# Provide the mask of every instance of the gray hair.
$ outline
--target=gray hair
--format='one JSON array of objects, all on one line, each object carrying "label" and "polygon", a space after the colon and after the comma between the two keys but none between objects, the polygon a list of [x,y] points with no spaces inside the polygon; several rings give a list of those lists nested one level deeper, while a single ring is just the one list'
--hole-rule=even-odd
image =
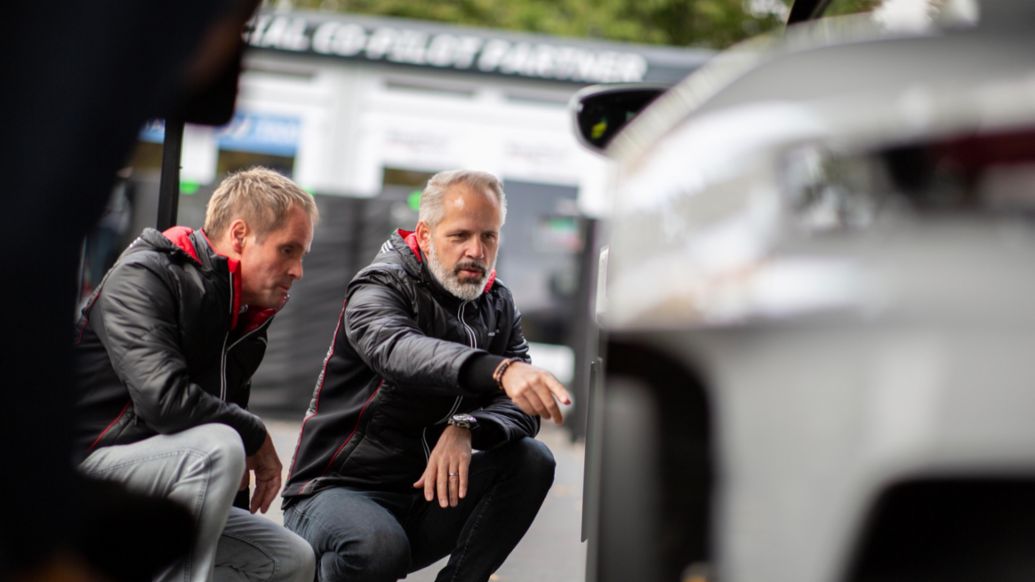
[{"label": "gray hair", "polygon": [[480,191],[487,190],[494,194],[500,206],[501,224],[505,223],[507,207],[505,194],[500,179],[492,173],[481,171],[460,169],[439,172],[430,178],[421,194],[418,219],[431,227],[435,226],[444,218],[444,196],[449,187],[459,184],[463,184]]},{"label": "gray hair", "polygon": [[210,238],[220,238],[235,218],[243,217],[261,241],[266,235],[282,226],[290,210],[295,206],[304,209],[315,226],[320,215],[312,196],[286,177],[272,170],[258,166],[229,175],[216,188],[207,206],[204,229]]}]

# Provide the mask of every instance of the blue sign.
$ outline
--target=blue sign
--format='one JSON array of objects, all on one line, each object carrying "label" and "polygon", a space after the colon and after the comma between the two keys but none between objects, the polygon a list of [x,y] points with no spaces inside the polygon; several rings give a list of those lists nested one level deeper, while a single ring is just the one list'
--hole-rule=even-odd
[{"label": "blue sign", "polygon": [[[216,130],[216,137],[220,149],[260,153],[289,157],[295,155],[301,130],[301,122],[298,117],[249,112],[237,112],[230,123]],[[161,143],[164,138],[164,120],[152,120],[145,125],[139,137],[143,141]]]},{"label": "blue sign", "polygon": [[217,139],[221,149],[252,152],[283,156],[292,156],[296,154],[301,128],[301,122],[297,117],[238,112],[230,123],[217,131]]},{"label": "blue sign", "polygon": [[149,120],[142,129],[138,139],[141,141],[156,143],[162,143],[164,140],[164,134],[165,126],[163,120]]}]

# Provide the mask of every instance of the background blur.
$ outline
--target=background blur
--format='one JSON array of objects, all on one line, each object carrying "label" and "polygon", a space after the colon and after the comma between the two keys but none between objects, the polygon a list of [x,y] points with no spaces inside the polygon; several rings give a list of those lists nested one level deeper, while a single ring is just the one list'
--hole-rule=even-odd
[{"label": "background blur", "polygon": [[[313,194],[323,215],[304,274],[271,332],[270,350],[254,381],[252,407],[264,415],[300,420],[307,405],[340,309],[344,285],[356,270],[368,262],[392,229],[415,227],[418,191],[430,175],[445,168],[469,167],[493,171],[503,178],[510,208],[497,273],[516,295],[536,362],[549,368],[583,400],[587,354],[594,341],[587,322],[576,319],[590,300],[590,276],[597,252],[595,226],[606,210],[603,198],[609,163],[577,145],[566,106],[573,93],[589,84],[615,82],[674,83],[709,59],[715,48],[776,25],[787,11],[780,1],[683,0],[642,5],[632,2],[569,2],[268,2],[251,24],[234,119],[222,128],[188,125],[184,132],[178,224],[199,227],[212,189],[227,173],[255,165],[268,166],[289,176]],[[164,134],[162,120],[148,124],[98,227],[84,247],[83,290],[89,291],[125,245],[145,227],[155,225]],[[577,405],[567,424],[574,439],[583,436],[585,412]]]}]

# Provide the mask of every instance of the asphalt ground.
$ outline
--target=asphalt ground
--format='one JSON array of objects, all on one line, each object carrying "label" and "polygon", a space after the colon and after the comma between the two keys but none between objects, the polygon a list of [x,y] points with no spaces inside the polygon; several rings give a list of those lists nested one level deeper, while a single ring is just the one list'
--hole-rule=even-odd
[{"label": "asphalt ground", "polygon": [[[555,482],[531,528],[503,566],[491,579],[496,582],[584,582],[586,547],[580,540],[582,507],[582,485],[584,450],[581,443],[572,443],[566,431],[545,422],[539,438],[550,447],[557,462]],[[290,462],[296,443],[300,422],[277,420],[266,420],[276,448],[286,469]],[[446,562],[442,561],[405,577],[408,582],[433,582],[438,571]],[[278,523],[283,523],[279,496],[266,516]]]}]

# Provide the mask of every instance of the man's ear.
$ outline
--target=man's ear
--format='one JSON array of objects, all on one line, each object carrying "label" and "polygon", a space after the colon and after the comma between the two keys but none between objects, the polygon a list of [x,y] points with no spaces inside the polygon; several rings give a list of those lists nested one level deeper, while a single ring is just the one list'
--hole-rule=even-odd
[{"label": "man's ear", "polygon": [[244,219],[238,218],[231,223],[228,229],[228,233],[230,240],[231,247],[234,253],[238,254],[242,254],[245,246],[245,240],[251,231]]},{"label": "man's ear", "polygon": [[422,252],[426,255],[428,254],[428,247],[431,234],[431,231],[427,224],[423,221],[418,221],[415,232],[418,244]]}]

